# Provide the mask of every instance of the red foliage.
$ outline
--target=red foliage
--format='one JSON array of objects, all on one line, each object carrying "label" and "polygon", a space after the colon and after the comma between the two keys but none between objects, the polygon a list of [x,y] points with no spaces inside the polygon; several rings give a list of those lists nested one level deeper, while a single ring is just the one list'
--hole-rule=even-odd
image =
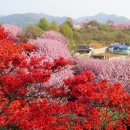
[{"label": "red foliage", "polygon": [[[48,62],[43,63],[43,62],[45,58],[40,57],[40,58],[35,57],[30,59],[30,60],[25,57],[18,54],[15,54],[5,59],[4,60],[3,68],[2,66],[0,72],[0,76],[1,74],[0,81],[0,92],[1,96],[0,101],[0,120],[1,118],[0,125],[1,127],[9,129],[10,128],[15,128],[19,127],[23,129],[32,129],[30,128],[36,129],[34,128],[43,129],[57,129],[57,127],[56,123],[63,124],[64,128],[68,125],[64,123],[64,115],[63,117],[59,114],[63,114],[65,113],[64,106],[57,103],[49,102],[49,100],[45,99],[41,101],[28,101],[28,97],[34,97],[36,92],[32,94],[34,95],[30,95],[33,93],[28,93],[29,88],[34,84],[44,83],[48,81],[50,77],[52,72],[56,72],[57,68],[59,71],[59,67],[63,67],[70,63],[65,60],[61,59],[56,59],[54,63],[46,63]],[[45,98],[44,95],[42,96]],[[59,115],[58,117],[56,116]]]},{"label": "red foliage", "polygon": [[14,53],[21,53],[21,48],[15,44],[10,41],[6,40],[0,40],[0,60],[1,64],[2,62],[5,57],[10,55]]},{"label": "red foliage", "polygon": [[32,52],[36,49],[32,44],[26,43],[21,43],[17,45],[21,47],[20,48],[24,49],[23,50],[23,51],[28,52]]},{"label": "red foliage", "polygon": [[0,26],[0,64],[2,63],[3,59],[7,57],[8,56],[12,55],[13,54],[19,54],[23,52],[23,51],[27,52],[31,52],[35,50],[35,47],[33,45],[26,43],[20,43],[18,44],[14,43],[13,39],[7,39],[8,37],[8,33],[5,32],[2,26]]},{"label": "red foliage", "polygon": [[[66,130],[71,128],[75,130],[79,129],[83,130],[84,129],[98,129],[126,129],[127,126],[129,126],[130,95],[125,91],[121,85],[117,83],[110,86],[107,81],[93,82],[94,75],[90,72],[86,71],[81,74],[74,77],[75,78],[68,79],[64,81],[66,86],[58,88],[53,88],[53,86],[47,87],[43,84],[48,81],[52,74],[60,69],[70,63],[62,58],[56,59],[53,63],[46,62],[44,57],[37,58],[37,57],[28,58],[24,56],[16,54],[10,57],[9,57],[4,60],[4,64],[0,71],[0,98],[0,127],[7,129],[15,129],[20,128],[24,130],[38,129],[39,130]],[[29,90],[33,84],[34,85],[40,88],[39,84],[43,85],[42,92],[40,98],[36,96],[37,91],[32,92],[34,93],[29,93]]]},{"label": "red foliage", "polygon": [[7,39],[8,38],[8,34],[7,31],[6,33],[4,29],[0,24],[0,40]]},{"label": "red foliage", "polygon": [[[46,82],[51,78],[51,75],[59,71],[64,67],[72,63],[69,61],[62,58],[58,58],[51,62],[49,62],[43,57],[34,56],[28,55],[24,55],[20,54],[24,49],[27,51],[31,51],[34,47],[27,44],[21,44],[17,45],[8,40],[0,40],[0,54],[2,63],[0,67],[0,129],[7,130],[16,130],[20,129],[25,130],[70,130],[68,129],[77,130],[117,130],[126,130],[129,125],[130,127],[130,96],[128,92],[123,88],[121,84],[117,83],[111,85],[105,80],[98,82],[94,82],[94,75],[89,71],[85,71],[79,75],[77,75],[72,78],[66,79],[63,86],[46,86]],[[5,37],[2,33],[2,38],[7,38]]]},{"label": "red foliage", "polygon": [[[110,85],[107,81],[93,82],[93,76],[90,71],[86,71],[81,74],[76,76],[72,79],[65,80],[66,85],[68,86],[71,91],[69,91],[68,99],[71,101],[71,106],[73,113],[80,115],[82,117],[78,122],[78,124],[82,130],[83,128],[88,129],[98,129],[96,130],[103,129],[112,129],[116,128],[121,129],[127,129],[126,127],[130,125],[125,121],[130,120],[130,118],[128,115],[130,112],[130,97],[129,93],[125,90],[121,84],[117,83]],[[75,106],[76,101],[78,103],[77,106],[77,110]],[[83,123],[80,122],[84,119]],[[72,106],[73,103],[74,106]],[[87,120],[86,122],[84,121]]]},{"label": "red foliage", "polygon": [[14,54],[22,53],[23,51],[30,52],[34,51],[35,50],[35,46],[34,48],[33,45],[26,43],[24,43],[16,44],[11,41],[7,40],[0,40],[0,63],[2,63],[3,59],[8,56]]}]

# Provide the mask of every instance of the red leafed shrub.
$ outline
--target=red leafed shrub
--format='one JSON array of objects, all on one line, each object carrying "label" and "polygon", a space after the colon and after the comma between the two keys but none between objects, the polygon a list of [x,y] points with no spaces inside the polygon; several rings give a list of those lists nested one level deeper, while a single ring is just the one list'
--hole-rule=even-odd
[{"label": "red leafed shrub", "polygon": [[[0,36],[1,36],[0,45],[0,56],[1,60],[0,69],[0,130],[20,130],[18,129],[26,130],[127,130],[130,126],[130,95],[124,88],[121,84],[117,83],[111,84],[108,81],[104,80],[96,82],[94,80],[94,74],[89,71],[84,71],[79,75],[73,76],[63,80],[64,84],[47,84],[53,77],[53,81],[57,79],[56,73],[58,73],[63,69],[72,64],[70,60],[62,58],[57,54],[53,57],[53,54],[50,55],[54,58],[48,57],[46,58],[38,52],[34,53],[25,53],[19,54],[24,51],[30,52],[34,49],[32,45],[28,44],[15,44],[11,41],[6,39],[7,38],[3,29],[2,30]],[[49,51],[55,52],[57,51],[53,49]],[[57,80],[60,82],[62,80]],[[55,43],[55,41],[51,43]]]},{"label": "red leafed shrub", "polygon": [[6,58],[6,57],[11,55],[14,54],[22,53],[23,51],[27,52],[31,52],[35,50],[35,47],[32,45],[28,43],[18,43],[20,44],[13,43],[15,42],[11,39],[8,39],[8,33],[5,32],[3,27],[1,25],[0,27],[0,64],[2,64],[3,59]]},{"label": "red leafed shrub", "polygon": [[2,63],[3,59],[8,56],[16,53],[16,54],[24,52],[23,51],[27,52],[31,52],[35,50],[35,47],[33,45],[26,43],[24,43],[16,44],[11,41],[7,40],[0,40],[0,63]]},{"label": "red leafed shrub", "polygon": [[73,121],[76,122],[76,128],[84,129],[88,130],[89,129],[98,129],[96,130],[103,129],[105,130],[110,129],[127,129],[130,124],[128,123],[130,120],[129,113],[130,115],[130,94],[125,90],[121,84],[117,83],[110,85],[107,80],[103,80],[99,82],[94,82],[93,80],[93,76],[94,76],[91,72],[87,71],[84,71],[84,72],[79,75],[78,75],[71,79],[65,80],[65,83],[69,90],[70,90],[68,96],[68,108],[70,105],[70,109],[73,114],[76,114],[75,118],[73,118]]},{"label": "red leafed shrub", "polygon": [[7,39],[8,38],[8,34],[7,31],[6,33],[4,29],[0,24],[0,40]]},{"label": "red leafed shrub", "polygon": [[[58,128],[56,124],[58,122],[60,123],[58,124],[63,124],[64,128],[68,125],[63,123],[65,119],[60,114],[65,114],[64,105],[50,101],[48,100],[52,97],[45,97],[47,92],[48,92],[53,89],[52,87],[44,88],[44,83],[48,81],[52,73],[54,73],[60,69],[70,63],[67,61],[63,59],[57,59],[53,62],[50,63],[46,61],[44,57],[39,57],[41,58],[34,57],[28,58],[22,55],[16,54],[15,54],[3,60],[3,66],[1,66],[0,73],[0,128],[7,129],[19,128],[26,129],[54,129],[52,128],[56,129]],[[41,84],[43,85],[42,90],[43,94],[42,92],[40,99],[37,99],[40,97],[36,97],[37,91],[36,91],[32,93],[28,89],[33,85],[39,85],[37,84]],[[30,98],[31,96],[33,100],[29,100]]]},{"label": "red leafed shrub", "polygon": [[[71,129],[78,130],[76,129],[87,130],[92,130],[90,129],[98,130],[102,129],[107,130],[119,129],[121,130],[125,129],[129,126],[130,118],[130,96],[119,83],[117,83],[110,85],[107,81],[93,82],[94,75],[89,71],[85,71],[79,75],[76,75],[75,77],[64,80],[65,86],[56,87],[50,86],[45,86],[44,82],[45,83],[48,81],[52,74],[68,64],[70,62],[63,59],[57,59],[52,62],[48,62],[44,57],[26,57],[22,55],[16,55],[16,54],[5,59],[0,71],[0,129],[15,129],[30,130],[34,129],[43,130],[67,130]],[[30,88],[33,86],[37,86],[37,90],[30,92]],[[40,95],[36,94],[41,91]]]},{"label": "red leafed shrub", "polygon": [[2,62],[5,57],[13,54],[14,53],[21,53],[21,48],[20,47],[13,43],[11,42],[13,41],[4,40],[0,40],[0,62]]},{"label": "red leafed shrub", "polygon": [[32,52],[36,49],[32,44],[26,43],[22,43],[18,44],[19,47],[23,49],[23,51],[28,52]]},{"label": "red leafed shrub", "polygon": [[[43,34],[42,38],[38,38],[34,40],[30,40],[30,42],[28,43],[30,43],[37,48],[36,50],[38,54],[43,55],[50,61],[56,59],[60,57],[64,57],[62,58],[71,60],[73,59],[70,51],[68,47],[68,43],[66,39],[60,34],[56,32],[52,31],[50,31]],[[57,73],[51,75],[51,77],[48,83],[49,85],[58,86],[63,85],[63,84],[62,80],[69,77],[73,77],[73,72],[72,67],[73,67],[71,64],[70,66],[66,66],[68,67],[62,69],[62,70],[57,72]]]}]

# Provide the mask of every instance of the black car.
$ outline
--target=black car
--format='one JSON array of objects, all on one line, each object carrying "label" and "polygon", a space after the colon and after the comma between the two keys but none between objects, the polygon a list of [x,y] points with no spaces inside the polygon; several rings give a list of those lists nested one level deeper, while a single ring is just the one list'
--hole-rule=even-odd
[{"label": "black car", "polygon": [[79,53],[88,53],[92,51],[93,49],[93,47],[88,45],[78,45],[77,50]]}]

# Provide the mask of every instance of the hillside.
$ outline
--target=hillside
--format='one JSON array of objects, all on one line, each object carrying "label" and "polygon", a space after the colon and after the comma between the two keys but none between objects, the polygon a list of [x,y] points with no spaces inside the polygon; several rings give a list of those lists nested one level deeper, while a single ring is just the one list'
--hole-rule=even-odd
[{"label": "hillside", "polygon": [[[33,24],[37,23],[40,19],[44,17],[45,18],[50,22],[54,20],[58,22],[58,24],[62,24],[68,17],[57,17],[49,15],[42,13],[37,14],[33,13],[27,13],[25,14],[18,14],[8,15],[6,16],[0,15],[0,23],[4,23],[13,24],[20,26],[24,26],[28,24]],[[130,23],[130,19],[126,18],[126,17],[114,15],[115,14],[110,15],[103,13],[99,13],[99,14],[92,16],[88,16],[82,17],[75,19],[74,20],[75,23],[79,23],[81,22],[95,20],[101,23],[105,23],[109,20],[111,20],[115,23]]]},{"label": "hillside", "polygon": [[81,17],[77,19],[76,20],[77,23],[84,22],[84,21],[88,21],[95,20],[101,23],[105,23],[109,20],[111,20],[115,23],[130,23],[130,19],[127,18],[123,16],[114,15],[114,14],[109,15],[104,13],[99,13],[99,14],[92,16]]},{"label": "hillside", "polygon": [[68,17],[56,17],[49,15],[44,14],[40,13],[42,14],[26,13],[28,14],[16,14],[5,16],[0,16],[0,23],[4,23],[13,24],[20,26],[24,26],[28,24],[33,24],[37,23],[40,19],[41,18],[45,17],[43,18],[45,18],[50,22],[54,20],[58,22],[60,24],[64,22],[67,18]]}]

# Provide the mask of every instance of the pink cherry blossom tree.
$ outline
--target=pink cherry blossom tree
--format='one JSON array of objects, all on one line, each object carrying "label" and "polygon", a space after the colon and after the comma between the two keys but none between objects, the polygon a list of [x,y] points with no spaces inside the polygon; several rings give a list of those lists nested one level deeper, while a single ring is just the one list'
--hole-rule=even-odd
[{"label": "pink cherry blossom tree", "polygon": [[3,26],[6,32],[8,32],[10,37],[15,38],[20,32],[21,34],[21,30],[23,30],[17,26],[9,24],[5,24],[1,25]]},{"label": "pink cherry blossom tree", "polygon": [[109,26],[113,27],[111,28],[120,29],[130,29],[130,24],[109,24]]},{"label": "pink cherry blossom tree", "polygon": [[[49,61],[53,61],[55,59],[62,57],[65,59],[70,60],[72,61],[73,59],[70,51],[68,47],[68,41],[60,34],[54,31],[51,31],[47,32],[41,37],[34,40],[35,39],[30,39],[29,42],[30,43],[38,49],[36,50],[38,54],[38,55],[43,56],[45,56]],[[59,87],[57,86],[62,86],[64,85],[63,80],[64,79],[71,77],[73,77],[73,69],[72,71],[73,65],[69,65],[67,66],[58,72],[53,74],[52,75],[50,79],[47,84],[48,86],[52,85],[55,86]]]},{"label": "pink cherry blossom tree", "polygon": [[75,58],[77,65],[76,64],[76,69],[79,73],[85,70],[92,70],[90,71],[94,72],[95,76],[95,80],[100,81],[98,80],[105,79],[109,80],[110,83],[119,82],[123,84],[130,93],[130,59],[124,59],[108,60],[104,60],[94,59],[90,58],[86,59],[79,56]]},{"label": "pink cherry blossom tree", "polygon": [[47,31],[49,32],[45,32],[41,37],[41,38],[50,40],[54,40],[59,42],[63,44],[68,44],[68,40],[61,34],[55,31]]},{"label": "pink cherry blossom tree", "polygon": [[66,59],[71,59],[72,57],[70,52],[67,46],[67,45],[61,43],[61,42],[54,40],[46,39],[38,38],[35,40],[30,40],[29,43],[30,43],[39,49],[36,50],[41,54],[47,56],[45,57],[51,60],[52,60],[59,57],[64,57]]}]

